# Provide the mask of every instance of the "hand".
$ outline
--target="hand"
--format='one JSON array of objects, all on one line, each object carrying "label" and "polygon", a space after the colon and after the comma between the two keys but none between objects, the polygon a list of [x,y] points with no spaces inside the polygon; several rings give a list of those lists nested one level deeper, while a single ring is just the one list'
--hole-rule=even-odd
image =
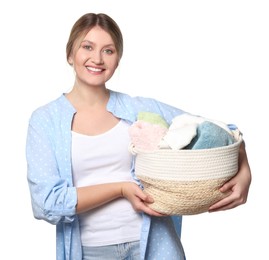
[{"label": "hand", "polygon": [[221,192],[229,192],[230,190],[230,194],[226,197],[213,205],[209,208],[209,212],[214,212],[218,211],[231,209],[236,207],[242,204],[246,203],[250,185],[251,183],[251,171],[248,162],[247,157],[244,146],[240,147],[239,166],[240,167],[238,173],[230,180],[223,185],[220,189]]},{"label": "hand", "polygon": [[133,207],[135,211],[139,212],[143,212],[149,215],[154,216],[160,217],[166,215],[157,212],[151,209],[148,205],[154,202],[154,199],[150,196],[142,191],[140,187],[136,184],[132,182],[124,182],[122,188],[122,196],[129,200]]}]

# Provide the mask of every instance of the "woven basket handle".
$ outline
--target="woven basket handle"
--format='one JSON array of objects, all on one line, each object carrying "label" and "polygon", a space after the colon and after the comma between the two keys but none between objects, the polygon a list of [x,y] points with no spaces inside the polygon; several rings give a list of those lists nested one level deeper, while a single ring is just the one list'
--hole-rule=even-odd
[{"label": "woven basket handle", "polygon": [[136,155],[138,152],[136,149],[134,144],[132,143],[130,143],[128,147],[128,151],[133,155]]},{"label": "woven basket handle", "polygon": [[243,135],[239,129],[238,128],[234,130],[232,130],[233,137],[234,137],[236,141],[242,141],[243,137]]},{"label": "woven basket handle", "polygon": [[154,151],[148,150],[146,150],[140,149],[136,147],[135,146],[133,143],[130,143],[128,147],[128,151],[132,154],[135,155],[143,153],[143,154],[147,153],[151,153]]}]

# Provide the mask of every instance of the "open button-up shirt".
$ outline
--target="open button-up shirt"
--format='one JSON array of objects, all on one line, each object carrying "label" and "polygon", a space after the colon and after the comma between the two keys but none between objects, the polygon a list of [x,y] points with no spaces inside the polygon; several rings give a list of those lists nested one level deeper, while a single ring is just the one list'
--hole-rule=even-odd
[{"label": "open button-up shirt", "polygon": [[[44,220],[52,224],[56,225],[57,260],[78,260],[82,259],[82,251],[78,216],[76,215],[77,193],[72,180],[71,153],[71,124],[76,110],[63,93],[59,98],[35,110],[32,114],[29,123],[26,146],[27,168],[27,176],[31,197],[33,213],[35,218]],[[141,250],[141,259],[185,259],[183,250],[181,246],[180,240],[182,217],[177,216],[158,218],[153,217],[143,214],[143,222],[141,232],[140,246]],[[186,112],[174,107],[150,98],[138,97],[131,97],[128,95],[110,90],[110,97],[106,108],[117,117],[122,119],[131,124],[137,119],[137,115],[141,110],[160,114],[169,125],[174,117]],[[131,174],[135,177],[134,163],[130,170]]]}]

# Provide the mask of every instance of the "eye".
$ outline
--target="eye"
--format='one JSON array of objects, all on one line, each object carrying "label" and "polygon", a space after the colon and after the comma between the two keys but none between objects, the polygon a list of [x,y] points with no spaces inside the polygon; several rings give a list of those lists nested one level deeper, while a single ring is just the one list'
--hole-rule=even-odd
[{"label": "eye", "polygon": [[105,49],[104,52],[110,55],[114,53],[114,51],[110,49]]},{"label": "eye", "polygon": [[84,44],[86,43],[82,44],[81,43],[81,47],[84,49],[88,50],[92,50],[92,46],[89,44]]},{"label": "eye", "polygon": [[91,50],[93,48],[89,45],[87,45],[83,46],[84,49]]}]

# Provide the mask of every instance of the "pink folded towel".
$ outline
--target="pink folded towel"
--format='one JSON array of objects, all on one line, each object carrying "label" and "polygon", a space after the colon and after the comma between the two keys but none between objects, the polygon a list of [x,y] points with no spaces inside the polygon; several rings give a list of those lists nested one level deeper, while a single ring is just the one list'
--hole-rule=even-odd
[{"label": "pink folded towel", "polygon": [[131,143],[138,149],[140,149],[146,151],[153,151],[157,149],[159,149],[159,144],[161,140],[166,133],[168,129],[168,128],[158,124],[154,124],[141,120],[137,120],[137,121],[133,123],[129,129],[130,139],[131,137]]}]

